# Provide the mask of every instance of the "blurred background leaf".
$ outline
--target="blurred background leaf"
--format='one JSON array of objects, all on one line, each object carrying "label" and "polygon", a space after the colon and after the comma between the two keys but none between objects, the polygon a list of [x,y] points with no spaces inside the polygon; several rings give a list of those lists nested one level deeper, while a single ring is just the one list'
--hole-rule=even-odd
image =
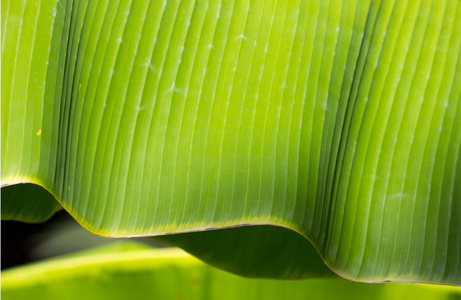
[{"label": "blurred background leaf", "polygon": [[219,270],[207,265],[177,248],[153,249],[145,245],[125,241],[108,244],[92,250],[36,263],[2,272],[1,285],[3,299],[29,299],[32,295],[33,299],[158,299],[166,300],[207,299],[223,300],[228,299],[259,299],[263,300],[278,299],[320,299],[325,300],[340,299],[425,300],[461,299],[461,288],[416,284],[404,284],[394,283],[372,284],[360,283],[339,279],[281,280],[250,279],[241,277]]}]

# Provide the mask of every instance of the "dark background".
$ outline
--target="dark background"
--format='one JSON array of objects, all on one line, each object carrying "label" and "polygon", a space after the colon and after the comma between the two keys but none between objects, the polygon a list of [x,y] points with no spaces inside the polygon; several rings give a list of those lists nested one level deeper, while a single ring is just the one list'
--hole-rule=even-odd
[{"label": "dark background", "polygon": [[[36,261],[70,253],[119,241],[122,239],[107,238],[95,235],[89,232],[79,225],[64,209],[58,212],[46,222],[34,224],[14,221],[1,221],[1,269],[4,269]],[[165,247],[165,245],[149,237],[143,238],[130,238],[130,240],[147,244],[156,247]]]}]

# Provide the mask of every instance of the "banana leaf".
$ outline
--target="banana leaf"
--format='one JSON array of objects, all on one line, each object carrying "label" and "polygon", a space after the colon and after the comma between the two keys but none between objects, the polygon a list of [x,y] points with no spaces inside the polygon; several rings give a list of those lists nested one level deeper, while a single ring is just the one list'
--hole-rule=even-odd
[{"label": "banana leaf", "polygon": [[461,298],[461,289],[454,287],[397,283],[369,284],[354,282],[342,279],[279,280],[249,279],[234,275],[214,268],[178,249],[151,249],[132,243],[118,243],[13,269],[2,272],[1,287],[1,295],[6,299],[26,299],[33,295],[35,299],[130,299],[134,298],[151,299],[302,299],[392,299],[401,300],[420,299],[449,300]]},{"label": "banana leaf", "polygon": [[[85,228],[99,235],[119,237],[164,235],[163,240],[180,246],[214,264],[243,275],[282,278],[302,278],[338,275],[358,281],[406,281],[461,285],[461,39],[461,3],[457,0],[232,0],[226,1],[60,0],[2,1],[1,149],[2,217],[26,221],[44,220],[61,205]],[[36,209],[36,197],[9,197],[2,187],[29,182],[46,188],[60,204],[46,201],[48,209]],[[259,264],[249,267],[230,251],[247,247],[252,257],[281,249],[283,258],[272,267]],[[209,249],[221,247],[212,240],[225,240],[235,246],[218,253]],[[257,238],[239,244],[245,230]],[[245,229],[213,230],[245,225],[264,225]]]}]

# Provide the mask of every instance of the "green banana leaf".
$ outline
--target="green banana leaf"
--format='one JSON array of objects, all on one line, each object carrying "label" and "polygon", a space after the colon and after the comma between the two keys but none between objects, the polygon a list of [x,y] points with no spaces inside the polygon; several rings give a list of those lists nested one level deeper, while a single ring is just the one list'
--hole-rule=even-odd
[{"label": "green banana leaf", "polygon": [[[332,272],[351,279],[363,281],[410,281],[461,285],[461,19],[461,3],[457,0],[233,0],[225,1],[61,0],[11,1],[2,1],[1,173],[2,187],[27,182],[45,187],[83,227],[97,234],[109,236],[166,235],[163,240],[180,246],[211,263],[243,275],[282,278],[332,276]],[[2,193],[2,217],[27,221],[45,220],[58,206],[52,204],[38,216],[33,197],[17,200]],[[261,263],[250,267],[236,255],[244,246],[253,258],[280,249],[287,254],[271,267]],[[256,228],[192,233],[196,231],[259,224]],[[219,254],[217,240],[228,240],[232,246]],[[247,233],[255,238],[238,244]]]},{"label": "green banana leaf", "polygon": [[396,283],[370,284],[353,282],[341,279],[282,280],[247,279],[211,267],[178,249],[149,249],[136,244],[127,243],[106,246],[81,253],[41,262],[2,272],[1,287],[2,299],[26,299],[33,295],[35,299],[182,299],[334,299],[394,299],[399,300],[422,299],[447,300],[461,299],[461,289],[453,287]]},{"label": "green banana leaf", "polygon": [[2,200],[1,205],[1,220],[19,220],[34,223],[39,223],[47,220],[63,207],[61,206],[50,193],[43,188],[37,185],[29,183],[24,184],[19,184],[2,187],[1,192],[1,196]]}]

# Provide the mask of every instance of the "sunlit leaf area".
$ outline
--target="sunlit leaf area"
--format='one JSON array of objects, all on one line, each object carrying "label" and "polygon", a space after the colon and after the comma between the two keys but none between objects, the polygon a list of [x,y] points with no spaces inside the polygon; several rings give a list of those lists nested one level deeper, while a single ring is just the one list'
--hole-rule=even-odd
[{"label": "sunlit leaf area", "polygon": [[1,0],[1,190],[2,252],[1,297],[10,299],[461,299],[461,0]]}]

